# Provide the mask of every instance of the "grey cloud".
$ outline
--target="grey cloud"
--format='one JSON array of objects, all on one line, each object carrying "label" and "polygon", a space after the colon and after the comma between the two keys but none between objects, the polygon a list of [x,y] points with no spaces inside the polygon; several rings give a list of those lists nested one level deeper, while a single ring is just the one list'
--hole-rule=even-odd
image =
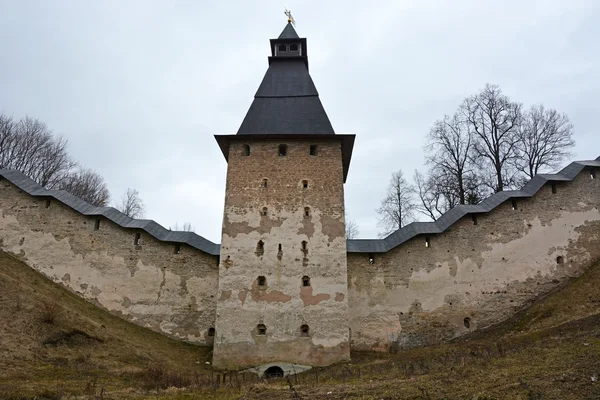
[{"label": "grey cloud", "polygon": [[[168,227],[176,222],[191,221],[198,233],[218,243],[220,239],[226,164],[212,135],[236,131],[267,68],[268,39],[276,37],[286,24],[280,2],[148,2],[6,1],[0,1],[0,41],[4,44],[0,66],[0,113],[35,116],[69,139],[72,155],[104,176],[115,199],[129,187],[136,187],[147,204],[147,216]],[[487,82],[499,84],[507,95],[526,104],[541,103],[567,113],[576,127],[577,159],[594,159],[600,154],[600,142],[595,127],[600,89],[600,62],[598,48],[600,5],[595,1],[562,1],[528,2],[512,0],[503,2],[463,1],[446,2],[376,1],[350,5],[340,1],[299,1],[289,5],[296,17],[298,34],[308,39],[311,74],[337,133],[357,133],[355,149],[346,188],[346,200],[350,215],[360,225],[361,237],[377,237],[375,211],[392,171],[402,168],[408,176],[423,164],[423,138],[435,119],[453,111],[463,98],[480,89]]]}]

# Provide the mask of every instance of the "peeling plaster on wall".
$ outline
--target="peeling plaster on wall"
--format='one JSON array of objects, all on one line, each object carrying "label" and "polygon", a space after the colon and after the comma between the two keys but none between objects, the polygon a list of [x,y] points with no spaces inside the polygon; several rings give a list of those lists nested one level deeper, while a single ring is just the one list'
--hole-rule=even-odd
[{"label": "peeling plaster on wall", "polygon": [[[319,156],[310,158],[308,151],[309,143],[296,142],[288,144],[288,157],[277,157],[277,143],[252,143],[252,155],[248,157],[236,156],[236,149],[232,147],[228,161],[228,179],[221,248],[221,254],[230,255],[233,262],[220,268],[219,291],[232,290],[232,296],[218,302],[216,328],[220,334],[215,341],[213,364],[218,367],[251,366],[275,361],[302,362],[314,365],[324,365],[349,358],[347,294],[346,243],[343,219],[344,212],[341,155],[339,143],[320,144]],[[301,337],[300,327],[303,323],[310,326],[310,337]],[[265,336],[256,334],[257,324],[264,324],[268,330]],[[258,276],[266,276],[266,287],[257,287],[256,280]],[[311,278],[311,287],[302,287],[302,278],[305,274]],[[262,254],[255,252],[260,239],[264,244]],[[262,187],[262,178],[268,178],[268,188]],[[309,188],[303,189],[302,180],[309,180]],[[260,216],[264,206],[268,208],[267,216]],[[305,216],[305,207],[310,207],[310,216]],[[238,229],[242,225],[253,229]],[[305,251],[302,246],[303,241],[307,243]]]},{"label": "peeling plaster on wall", "polygon": [[[527,304],[581,273],[600,257],[600,180],[591,180],[586,169],[571,181],[554,182],[558,193],[552,194],[548,183],[533,197],[518,200],[518,209],[513,211],[509,200],[488,213],[479,214],[476,226],[468,215],[439,235],[430,235],[431,247],[424,247],[424,237],[417,236],[385,253],[378,253],[372,266],[366,253],[346,253],[341,168],[338,164],[339,147],[320,145],[319,157],[272,159],[277,144],[267,142],[255,147],[251,168],[230,157],[220,267],[214,257],[183,244],[180,254],[174,254],[172,243],[162,242],[142,232],[142,246],[134,246],[133,239],[136,230],[123,228],[103,218],[99,232],[93,229],[96,217],[85,217],[54,199],[46,209],[44,197],[32,197],[5,180],[0,180],[0,248],[21,258],[31,267],[101,307],[135,323],[182,340],[209,345],[215,343],[216,366],[233,367],[252,366],[275,360],[324,365],[349,358],[349,316],[353,348],[385,351],[391,346],[410,347],[437,343],[504,320]],[[289,145],[290,155],[304,153],[307,142]],[[310,326],[310,337],[302,337],[299,330],[302,323]],[[265,289],[255,286],[258,275],[268,278]],[[267,325],[267,336],[257,335],[256,324]],[[258,240],[265,241],[262,256],[255,255]],[[260,187],[264,175],[270,175],[268,190]],[[302,276],[310,276],[311,287],[302,287]],[[208,337],[208,328],[216,326],[216,337]],[[308,178],[309,189],[303,189],[301,181]],[[311,209],[310,217],[303,216],[306,205]],[[268,207],[268,216],[260,216],[263,207]],[[470,328],[464,326],[464,317],[470,318]],[[302,250],[302,241],[308,242],[307,251]]]},{"label": "peeling plaster on wall", "polygon": [[[439,342],[506,319],[520,308],[554,288],[569,277],[578,276],[591,262],[600,259],[600,186],[584,172],[570,183],[560,183],[557,195],[543,189],[535,198],[519,201],[521,211],[513,211],[510,204],[503,204],[489,214],[479,216],[476,227],[465,217],[444,234],[431,236],[431,248],[425,248],[422,237],[417,237],[387,253],[378,255],[374,265],[369,265],[367,254],[348,254],[350,291],[350,316],[354,348],[384,350],[395,344],[407,347]],[[471,319],[470,330],[464,326],[464,317]],[[557,256],[564,256],[564,264],[557,264]],[[392,315],[397,315],[398,324],[391,323]]]},{"label": "peeling plaster on wall", "polygon": [[1,182],[0,187],[0,226],[2,250],[16,255],[37,271],[111,312],[140,325],[166,334],[177,339],[204,344],[204,332],[214,324],[215,301],[210,296],[216,292],[217,282],[217,270],[215,258],[185,247],[181,257],[174,255],[171,245],[153,243],[152,238],[144,238],[142,250],[133,250],[133,232],[122,229],[109,222],[104,222],[98,232],[93,230],[93,219],[79,215],[66,207],[54,202],[47,210],[43,204],[44,200],[36,200],[21,192],[9,183]]}]

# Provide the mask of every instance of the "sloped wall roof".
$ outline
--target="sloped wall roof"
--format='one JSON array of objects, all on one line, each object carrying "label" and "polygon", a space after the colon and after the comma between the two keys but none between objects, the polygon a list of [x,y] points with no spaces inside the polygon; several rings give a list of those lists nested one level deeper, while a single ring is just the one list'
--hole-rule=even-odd
[{"label": "sloped wall roof", "polygon": [[439,234],[443,232],[467,214],[482,213],[489,212],[507,200],[532,197],[549,181],[572,181],[585,167],[600,167],[600,156],[596,160],[580,161],[573,162],[556,174],[543,174],[537,175],[532,179],[520,190],[498,192],[476,205],[460,205],[451,209],[434,222],[414,222],[392,233],[384,239],[353,239],[347,241],[347,252],[352,253],[379,253],[386,252],[418,235]]},{"label": "sloped wall roof", "polygon": [[[586,167],[600,168],[600,156],[595,160],[577,161],[573,162],[556,174],[541,174],[536,176],[525,185],[521,190],[498,192],[476,205],[462,205],[455,207],[444,214],[434,222],[414,222],[394,232],[384,239],[357,239],[347,240],[347,251],[351,253],[379,253],[386,252],[418,235],[442,233],[461,218],[468,214],[489,212],[507,200],[532,197],[548,182],[557,181],[571,181]],[[112,207],[96,207],[82,200],[63,190],[47,190],[20,172],[12,170],[0,170],[0,176],[4,178],[31,196],[53,198],[80,213],[87,216],[101,216],[124,228],[141,229],[157,239],[165,242],[184,243],[208,254],[218,256],[220,252],[220,244],[216,244],[193,232],[171,231],[152,220],[131,218]]]},{"label": "sloped wall roof", "polygon": [[87,216],[96,217],[101,216],[124,228],[141,229],[157,239],[166,242],[184,243],[211,255],[219,255],[220,251],[220,245],[212,242],[193,232],[175,231],[171,231],[165,228],[153,220],[141,219],[134,219],[129,217],[112,207],[96,207],[86,202],[63,190],[47,190],[20,172],[13,170],[0,170],[0,175],[28,194],[35,197],[41,197],[52,198],[64,204],[82,214]]}]

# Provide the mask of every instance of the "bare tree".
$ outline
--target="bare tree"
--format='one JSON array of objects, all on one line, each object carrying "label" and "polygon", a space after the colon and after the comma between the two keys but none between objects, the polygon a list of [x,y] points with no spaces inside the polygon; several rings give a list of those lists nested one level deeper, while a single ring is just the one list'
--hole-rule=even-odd
[{"label": "bare tree", "polygon": [[67,154],[67,140],[61,137],[54,137],[52,133],[44,123],[36,119],[26,117],[16,122],[10,116],[0,115],[0,169],[14,169],[20,171],[41,185],[50,189],[56,188],[76,165],[75,161]]},{"label": "bare tree", "polygon": [[110,200],[110,194],[103,177],[93,170],[84,168],[79,168],[78,170],[69,174],[58,183],[57,188],[64,190],[95,206],[104,206],[108,204]]},{"label": "bare tree", "polygon": [[484,172],[482,176],[489,187],[497,192],[515,185],[517,176],[515,169],[511,170],[513,163],[517,156],[519,137],[518,133],[521,120],[521,105],[512,101],[502,93],[498,86],[488,84],[481,92],[465,100],[463,107],[466,118],[471,127],[475,139],[471,159]]},{"label": "bare tree", "polygon": [[355,220],[351,218],[346,214],[345,217],[346,239],[357,239],[360,233],[358,224],[355,221]]},{"label": "bare tree", "polygon": [[[189,232],[195,232],[195,229],[190,222],[185,222],[182,227],[182,231]],[[179,231],[179,226],[177,222],[176,222],[174,226],[170,226],[169,229],[170,230],[175,231]]]},{"label": "bare tree", "polygon": [[380,207],[376,210],[379,215],[378,225],[384,230],[379,236],[384,237],[408,224],[414,220],[414,212],[416,209],[416,205],[414,201],[415,188],[406,181],[401,170],[393,173],[389,183],[386,196],[382,199]]},{"label": "bare tree", "polygon": [[139,193],[136,189],[128,188],[126,193],[123,196],[120,204],[115,207],[124,214],[132,218],[144,218],[145,208],[144,204],[142,200],[139,196]]},{"label": "bare tree", "polygon": [[567,115],[558,113],[555,109],[545,109],[543,105],[534,105],[525,113],[519,134],[517,145],[519,156],[516,162],[516,166],[526,177],[530,179],[544,169],[554,169],[567,157],[571,155],[570,150],[575,144],[573,137],[573,127]]},{"label": "bare tree", "polygon": [[455,184],[455,191],[458,198],[458,204],[466,204],[466,192],[465,183],[466,175],[470,173],[469,157],[472,151],[473,137],[471,132],[470,125],[464,117],[464,113],[458,112],[451,117],[446,116],[441,120],[436,121],[430,131],[427,138],[427,144],[425,148],[427,152],[426,161],[436,171]]},{"label": "bare tree", "polygon": [[443,192],[439,183],[432,175],[425,176],[415,169],[414,179],[416,188],[416,192],[419,202],[416,206],[416,210],[422,213],[434,221],[450,208],[453,204],[448,201]]}]

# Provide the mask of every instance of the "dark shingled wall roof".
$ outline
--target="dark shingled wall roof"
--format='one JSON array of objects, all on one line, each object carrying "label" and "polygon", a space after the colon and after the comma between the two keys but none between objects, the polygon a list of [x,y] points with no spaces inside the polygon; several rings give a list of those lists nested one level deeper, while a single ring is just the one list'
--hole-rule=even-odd
[{"label": "dark shingled wall roof", "polygon": [[[475,205],[461,205],[453,208],[443,215],[436,222],[414,222],[396,231],[383,239],[357,239],[347,240],[347,252],[352,253],[379,253],[386,252],[418,235],[435,234],[441,233],[467,214],[489,212],[507,200],[532,197],[548,182],[559,181],[571,181],[586,167],[600,168],[600,156],[595,160],[579,161],[573,162],[556,174],[545,174],[537,175],[520,190],[516,191],[505,191],[494,194],[479,204]],[[220,246],[192,232],[172,231],[166,229],[152,220],[141,220],[128,217],[112,207],[95,207],[65,191],[59,190],[47,190],[20,172],[12,170],[0,170],[0,175],[28,194],[35,197],[53,198],[86,216],[101,216],[124,228],[139,229],[143,230],[157,239],[162,241],[187,244],[210,255],[219,256]]]},{"label": "dark shingled wall roof", "polygon": [[[533,197],[547,182],[558,181],[571,181],[586,167],[600,168],[600,156],[596,160],[580,161],[573,162],[556,174],[545,174],[537,175],[520,190],[516,191],[505,191],[494,194],[478,205],[461,205],[453,208],[443,215],[436,222],[414,222],[394,232],[384,239],[357,239],[347,240],[347,251],[351,253],[379,253],[386,252],[418,235],[433,234],[441,233],[467,214],[488,212],[509,199],[515,199]],[[180,243],[184,243],[211,255],[219,255],[220,246],[192,232],[171,231],[166,229],[152,220],[139,220],[128,217],[112,207],[95,207],[65,191],[59,190],[47,190],[20,172],[12,170],[0,170],[0,176],[6,179],[25,192],[35,197],[49,197],[57,200],[84,215],[91,216],[102,216],[124,228],[141,229],[161,241]]]},{"label": "dark shingled wall roof", "polygon": [[168,230],[152,220],[138,219],[134,219],[129,217],[112,207],[96,207],[82,200],[63,190],[47,190],[20,172],[12,170],[0,170],[0,176],[6,179],[19,188],[30,195],[36,197],[52,198],[57,200],[83,215],[93,217],[103,217],[124,228],[139,229],[144,231],[160,241],[179,243],[184,243],[189,245],[208,254],[218,256],[220,252],[220,245],[212,242],[192,232],[174,231]]},{"label": "dark shingled wall roof", "polygon": [[347,240],[347,252],[352,253],[379,253],[386,252],[419,235],[438,234],[443,232],[456,222],[468,214],[489,212],[507,200],[532,197],[548,182],[557,181],[572,181],[585,167],[600,167],[600,156],[596,160],[580,161],[573,162],[556,174],[540,174],[531,179],[521,190],[513,191],[504,191],[496,193],[476,205],[460,205],[451,209],[434,222],[414,222],[392,233],[384,239],[359,239]]}]

